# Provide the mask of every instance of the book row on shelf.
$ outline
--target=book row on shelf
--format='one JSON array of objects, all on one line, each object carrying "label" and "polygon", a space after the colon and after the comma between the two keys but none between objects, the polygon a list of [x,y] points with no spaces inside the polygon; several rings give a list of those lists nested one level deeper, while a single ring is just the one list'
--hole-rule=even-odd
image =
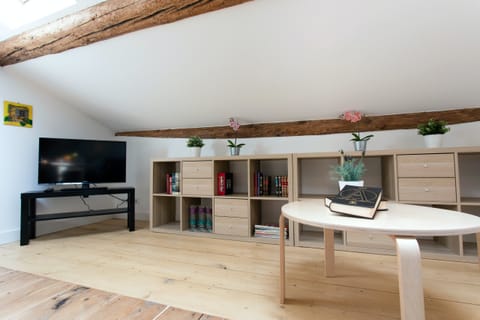
[{"label": "book row on shelf", "polygon": [[[254,230],[254,237],[262,238],[279,239],[280,237],[280,228],[277,226],[257,225],[255,225]],[[289,228],[285,227],[284,232],[284,238],[288,240],[288,229]]]},{"label": "book row on shelf", "polygon": [[254,174],[254,196],[269,196],[288,197],[288,176],[273,176],[265,175],[260,171],[256,171]]},{"label": "book row on shelf", "polygon": [[169,194],[179,194],[180,190],[180,173],[178,172],[173,172],[169,173],[166,173],[166,193]]},{"label": "book row on shelf", "polygon": [[212,232],[212,208],[207,206],[199,205],[190,205],[189,210],[189,222],[190,230],[193,231],[208,232]]},{"label": "book row on shelf", "polygon": [[219,172],[217,175],[217,194],[220,195],[225,195],[232,194],[233,192],[233,174],[229,172]]}]

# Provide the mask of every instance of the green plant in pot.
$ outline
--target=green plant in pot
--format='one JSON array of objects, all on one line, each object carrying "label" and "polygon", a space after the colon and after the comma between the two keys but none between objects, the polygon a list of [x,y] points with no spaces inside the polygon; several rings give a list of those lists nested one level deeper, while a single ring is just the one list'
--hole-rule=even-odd
[{"label": "green plant in pot", "polygon": [[362,152],[362,156],[360,158],[356,158],[349,156],[345,155],[344,151],[340,150],[341,158],[340,164],[335,166],[333,170],[334,177],[339,181],[339,185],[340,191],[346,184],[352,185],[363,186],[364,182],[363,180],[363,176],[366,170],[363,160],[365,153],[365,151]]},{"label": "green plant in pot", "polygon": [[191,136],[187,141],[187,147],[191,148],[192,150],[192,155],[196,157],[199,157],[201,152],[201,148],[204,146],[203,140],[198,136]]},{"label": "green plant in pot", "polygon": [[442,139],[444,134],[451,130],[447,126],[447,122],[443,120],[430,119],[425,123],[419,124],[417,128],[418,128],[418,134],[424,136],[425,145],[430,148],[440,147],[442,143]]}]

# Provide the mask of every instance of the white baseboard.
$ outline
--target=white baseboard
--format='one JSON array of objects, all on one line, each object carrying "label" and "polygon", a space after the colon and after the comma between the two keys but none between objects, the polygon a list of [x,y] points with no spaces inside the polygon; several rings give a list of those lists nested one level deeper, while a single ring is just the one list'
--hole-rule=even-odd
[{"label": "white baseboard", "polygon": [[20,237],[20,229],[12,229],[14,230],[9,230],[0,232],[0,244],[4,244],[13,242],[18,241],[19,241]]}]

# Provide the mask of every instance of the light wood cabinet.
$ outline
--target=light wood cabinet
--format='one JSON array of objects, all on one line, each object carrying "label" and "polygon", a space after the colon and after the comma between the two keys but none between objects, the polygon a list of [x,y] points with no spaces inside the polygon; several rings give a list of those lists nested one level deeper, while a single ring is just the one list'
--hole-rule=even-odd
[{"label": "light wood cabinet", "polygon": [[[275,240],[254,237],[255,224],[277,225],[282,206],[290,201],[307,201],[338,193],[338,183],[332,176],[332,168],[341,161],[339,152],[287,154],[167,159],[153,160],[151,170],[151,200],[150,227],[152,231],[178,233],[221,238],[279,243]],[[366,186],[381,186],[386,200],[458,210],[480,216],[480,147],[418,149],[408,150],[379,150],[367,151],[363,160],[367,169],[364,179]],[[475,262],[478,248],[477,235],[461,235],[448,237],[427,237],[418,240],[424,257]],[[378,253],[395,254],[393,243],[389,237],[359,232],[354,233],[336,230],[334,234],[336,249]],[[323,247],[323,229],[287,222],[289,237],[286,244],[309,247]],[[193,232],[189,220],[189,212],[191,205],[212,208],[212,232]],[[221,172],[233,173],[233,193],[219,196],[217,176]],[[168,193],[168,173],[177,172],[180,178],[180,193]],[[270,185],[267,192],[260,191],[259,181],[260,176],[271,184],[285,182],[283,194]],[[352,157],[361,157],[360,152],[346,152]]]},{"label": "light wood cabinet", "polygon": [[[259,238],[255,237],[255,225],[278,225],[281,206],[293,200],[292,167],[292,154],[280,154],[278,155],[185,158],[152,160],[151,201],[150,226],[152,231],[161,232],[181,233],[190,235],[277,243],[278,239]],[[200,222],[196,221],[197,225],[192,225],[195,221],[191,219],[191,209],[212,210],[212,228],[210,233],[207,229],[198,227]],[[233,192],[225,195],[220,195],[218,191],[218,175],[223,172],[231,173],[233,177]],[[180,192],[171,195],[166,191],[167,175],[176,170],[180,179]],[[286,244],[293,245],[293,237],[289,237]],[[293,223],[288,227],[293,230]],[[278,192],[279,188],[283,188],[282,192]]]},{"label": "light wood cabinet", "polygon": [[[366,186],[381,186],[386,200],[458,210],[480,216],[480,159],[480,148],[476,147],[452,148],[401,150],[381,150],[367,151],[364,160],[367,169],[364,179]],[[340,161],[340,153],[320,153],[293,154],[294,180],[294,200],[305,201],[336,194],[338,190],[337,182],[332,177],[332,167]],[[470,261],[476,261],[477,244],[475,234],[449,237],[426,237],[419,240],[423,256],[431,258]],[[335,230],[335,245],[337,250],[345,250],[395,254],[393,243],[388,237],[359,232],[348,232]],[[295,246],[323,247],[323,230],[298,223],[294,227]],[[360,152],[346,152],[351,156],[360,157]]]}]

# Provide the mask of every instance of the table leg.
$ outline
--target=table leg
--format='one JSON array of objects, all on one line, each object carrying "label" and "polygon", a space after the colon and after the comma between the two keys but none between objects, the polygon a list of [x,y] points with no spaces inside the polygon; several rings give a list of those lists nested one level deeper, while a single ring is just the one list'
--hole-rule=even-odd
[{"label": "table leg", "polygon": [[280,304],[284,304],[285,300],[285,241],[283,231],[285,227],[285,219],[283,215],[284,214],[280,214],[279,222],[280,236],[280,272],[279,276],[280,280]]},{"label": "table leg", "polygon": [[401,315],[401,320],[409,320],[413,319],[418,320],[424,320],[425,318],[424,298],[422,281],[421,266],[421,256],[419,246],[417,240],[414,238],[406,238],[396,237],[395,240],[396,244],[399,282],[399,288]]},{"label": "table leg", "polygon": [[325,276],[328,277],[333,277],[334,275],[335,256],[334,253],[334,230],[332,229],[324,229],[324,247],[325,269]]}]

